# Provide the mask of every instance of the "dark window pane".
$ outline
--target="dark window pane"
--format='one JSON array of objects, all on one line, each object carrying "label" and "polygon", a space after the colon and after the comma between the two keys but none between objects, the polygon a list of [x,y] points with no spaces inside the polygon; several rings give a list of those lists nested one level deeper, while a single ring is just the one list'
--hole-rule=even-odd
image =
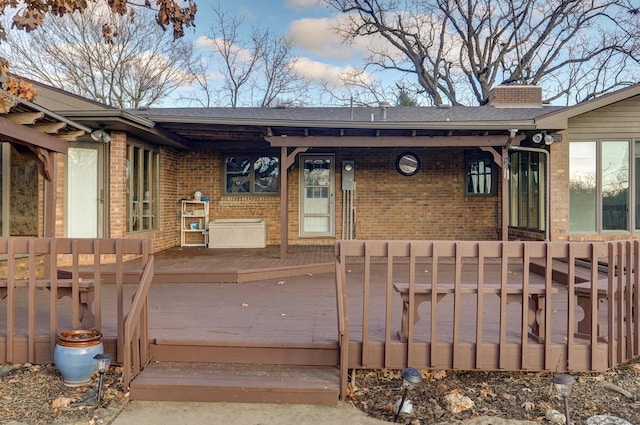
[{"label": "dark window pane", "polygon": [[492,155],[485,154],[465,153],[465,186],[465,191],[467,195],[491,195],[495,194],[494,167]]},{"label": "dark window pane", "polygon": [[226,160],[226,193],[248,193],[250,190],[250,171],[251,161],[250,157],[228,157]]},{"label": "dark window pane", "polygon": [[254,163],[254,191],[257,193],[278,193],[279,166],[279,159],[276,157],[268,157],[258,157]]}]

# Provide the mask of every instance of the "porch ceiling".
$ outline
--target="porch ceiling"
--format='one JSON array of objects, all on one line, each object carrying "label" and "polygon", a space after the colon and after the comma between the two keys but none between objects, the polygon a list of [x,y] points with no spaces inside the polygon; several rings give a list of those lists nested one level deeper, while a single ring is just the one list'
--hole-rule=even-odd
[{"label": "porch ceiling", "polygon": [[256,148],[257,144],[264,144],[264,147],[297,146],[320,147],[374,147],[403,146],[408,147],[431,146],[490,146],[505,145],[509,135],[509,130],[501,129],[417,129],[405,128],[345,127],[274,126],[268,125],[230,125],[194,123],[160,123],[156,125],[168,132],[178,135],[188,147],[200,147],[204,145],[215,147],[217,143],[224,144],[225,148],[242,149]]}]

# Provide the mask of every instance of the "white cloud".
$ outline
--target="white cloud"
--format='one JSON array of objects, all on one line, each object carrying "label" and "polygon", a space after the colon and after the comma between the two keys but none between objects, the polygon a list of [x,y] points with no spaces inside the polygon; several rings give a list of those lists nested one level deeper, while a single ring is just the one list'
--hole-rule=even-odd
[{"label": "white cloud", "polygon": [[343,44],[340,37],[333,29],[338,22],[334,19],[323,18],[319,19],[306,18],[292,21],[289,27],[289,35],[298,48],[303,50],[310,55],[334,59],[340,61],[359,59],[363,57],[364,52],[359,46],[347,45]]},{"label": "white cloud", "polygon": [[338,15],[332,18],[305,18],[290,22],[288,33],[296,47],[309,55],[330,59],[335,61],[355,63],[362,62],[371,50],[387,49],[389,45],[387,41],[380,36],[374,35],[363,37],[357,37],[348,44],[344,43],[340,35],[336,32],[336,28],[350,26],[351,17],[347,15]]},{"label": "white cloud", "polygon": [[[349,66],[343,67],[332,65],[307,58],[302,57],[297,59],[294,65],[295,72],[309,81],[324,82],[339,86],[343,85],[345,80],[355,73],[360,73],[354,68]],[[371,78],[368,74],[360,78],[367,79]]]},{"label": "white cloud", "polygon": [[307,9],[315,7],[319,5],[319,0],[284,0],[284,4],[286,8],[297,10]]},{"label": "white cloud", "polygon": [[[195,46],[205,51],[212,52],[216,52],[216,56],[218,56],[218,47],[216,47],[216,44],[221,47],[225,45],[226,42],[222,39],[216,39],[205,36],[199,36],[194,42]],[[252,57],[252,53],[242,48],[232,45],[228,48],[235,56],[235,60],[239,63],[246,62],[250,61]]]}]

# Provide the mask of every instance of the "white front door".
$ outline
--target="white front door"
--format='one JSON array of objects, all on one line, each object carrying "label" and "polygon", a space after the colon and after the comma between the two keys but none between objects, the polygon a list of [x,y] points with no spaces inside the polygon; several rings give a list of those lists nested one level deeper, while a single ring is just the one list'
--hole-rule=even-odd
[{"label": "white front door", "polygon": [[335,219],[334,196],[334,155],[300,155],[301,180],[300,231],[300,237],[335,237],[334,223]]},{"label": "white front door", "polygon": [[103,187],[102,182],[103,168],[101,162],[103,148],[102,144],[81,143],[70,146],[67,156],[66,179],[66,220],[65,227],[67,237],[86,238],[94,238],[103,237],[102,224],[104,203],[103,202]]}]

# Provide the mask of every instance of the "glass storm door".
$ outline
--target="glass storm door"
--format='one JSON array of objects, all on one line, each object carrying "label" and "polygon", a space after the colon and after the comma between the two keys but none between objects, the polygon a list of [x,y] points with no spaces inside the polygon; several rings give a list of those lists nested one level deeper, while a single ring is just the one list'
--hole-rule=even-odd
[{"label": "glass storm door", "polygon": [[84,143],[82,147],[74,146],[70,147],[67,154],[66,227],[67,237],[90,238],[102,237],[101,222],[103,215],[103,206],[101,178],[103,170],[100,162],[102,146]]},{"label": "glass storm door", "polygon": [[300,208],[301,214],[300,221],[301,225],[300,232],[301,237],[334,237],[334,231],[334,159],[333,155],[301,155],[300,159],[301,181],[301,204]]}]

